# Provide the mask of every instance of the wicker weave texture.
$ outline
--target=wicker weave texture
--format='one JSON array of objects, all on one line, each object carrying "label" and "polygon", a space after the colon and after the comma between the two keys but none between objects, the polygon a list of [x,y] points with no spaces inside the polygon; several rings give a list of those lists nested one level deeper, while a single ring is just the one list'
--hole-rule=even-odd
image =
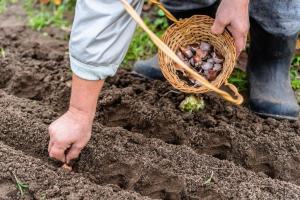
[{"label": "wicker weave texture", "polygon": [[[186,46],[192,44],[198,43],[201,41],[207,42],[214,46],[217,50],[224,58],[223,68],[222,70],[215,80],[210,83],[218,88],[222,85],[227,83],[227,80],[234,69],[236,57],[236,51],[233,38],[228,31],[224,31],[224,33],[220,35],[215,35],[211,33],[211,27],[214,23],[214,19],[208,16],[200,15],[195,15],[191,17],[179,21],[170,26],[163,35],[161,39],[174,53],[182,46]],[[174,87],[179,90],[183,92],[190,93],[204,93],[210,91],[207,87],[201,86],[196,87],[190,86],[184,81],[180,79],[177,75],[176,70],[178,70],[173,60],[159,49],[159,61],[162,72],[165,77],[170,83]]]}]

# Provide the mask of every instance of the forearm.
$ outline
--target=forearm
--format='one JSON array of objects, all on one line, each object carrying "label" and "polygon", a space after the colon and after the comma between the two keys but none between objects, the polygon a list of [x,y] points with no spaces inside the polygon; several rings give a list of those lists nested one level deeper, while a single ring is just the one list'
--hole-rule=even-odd
[{"label": "forearm", "polygon": [[99,95],[104,83],[104,80],[91,81],[82,79],[75,75],[73,75],[72,82],[72,88],[69,111],[71,112],[75,112],[80,113],[84,116],[88,117],[91,121],[94,117],[97,105],[97,102]]}]

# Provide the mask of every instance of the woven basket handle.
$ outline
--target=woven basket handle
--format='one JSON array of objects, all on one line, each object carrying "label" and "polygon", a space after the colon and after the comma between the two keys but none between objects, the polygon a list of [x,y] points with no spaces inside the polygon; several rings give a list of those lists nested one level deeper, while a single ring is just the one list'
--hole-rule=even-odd
[{"label": "woven basket handle", "polygon": [[173,22],[175,22],[175,23],[179,21],[180,20],[175,19],[177,18],[173,16],[175,15],[173,15],[163,6],[159,0],[149,0],[149,1],[157,6],[164,12],[166,17]]},{"label": "woven basket handle", "polygon": [[189,74],[193,79],[198,81],[199,83],[218,94],[228,101],[238,105],[242,104],[243,100],[243,97],[238,93],[236,88],[232,85],[228,85],[231,90],[235,93],[235,98],[233,97],[228,93],[216,87],[209,82],[203,77],[185,64],[182,60],[178,58],[176,54],[164,43],[151,31],[143,21],[139,15],[126,0],[120,0],[123,4],[125,9],[129,14],[140,26],[149,36],[156,46],[176,63],[180,66],[179,70],[183,70]]}]

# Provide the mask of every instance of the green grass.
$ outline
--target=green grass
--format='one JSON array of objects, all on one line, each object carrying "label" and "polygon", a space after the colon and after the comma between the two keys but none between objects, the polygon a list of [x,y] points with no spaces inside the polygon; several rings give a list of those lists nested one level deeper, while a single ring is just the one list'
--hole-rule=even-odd
[{"label": "green grass", "polygon": [[11,3],[15,3],[18,1],[16,0],[0,0],[0,13],[4,12],[6,9],[8,4]]},{"label": "green grass", "polygon": [[0,56],[3,58],[7,57],[6,56],[6,52],[4,48],[0,48]]},{"label": "green grass", "polygon": [[[152,56],[157,52],[157,48],[153,43],[146,33],[139,27],[137,27],[135,34],[134,33],[133,39],[130,45],[127,53],[122,65],[124,69],[125,68],[130,69],[135,61],[147,58]],[[156,8],[153,14],[155,16],[149,16],[150,14],[146,15],[143,17],[144,21],[147,25],[156,35],[160,37],[168,27],[168,23],[166,18],[164,14],[161,10],[157,9]],[[150,20],[153,19],[154,17],[154,20]]]},{"label": "green grass", "polygon": [[20,191],[21,195],[22,198],[23,196],[25,191],[29,189],[29,185],[22,182],[18,179],[15,173],[13,173],[16,183],[16,186],[19,191]]},{"label": "green grass", "polygon": [[213,179],[214,173],[212,170],[210,177],[202,184],[207,185],[211,184],[211,183]]},{"label": "green grass", "polygon": [[291,84],[293,89],[296,90],[300,89],[300,72],[299,74],[300,70],[300,56],[295,56],[294,60],[293,58],[292,66],[290,72]]},{"label": "green grass", "polygon": [[7,0],[0,0],[0,13],[4,12],[6,9],[7,4]]},{"label": "green grass", "polygon": [[70,24],[65,18],[64,14],[69,10],[72,9],[75,4],[75,0],[65,0],[61,5],[57,6],[51,3],[46,5],[42,4],[40,4],[35,0],[27,0],[24,2],[24,6],[28,16],[28,20],[29,26],[33,28],[35,30],[39,31],[46,27],[50,26],[54,26],[59,28],[69,26]]},{"label": "green grass", "polygon": [[247,77],[246,73],[241,70],[236,68],[233,72],[228,80],[229,83],[233,84],[237,87],[240,92],[246,91],[248,87],[248,84]]},{"label": "green grass", "polygon": [[[235,69],[231,75],[228,81],[233,84],[238,88],[240,92],[245,91],[247,90],[248,86],[247,76],[245,72],[244,72],[239,69]],[[291,83],[293,90],[299,90],[300,88],[300,56],[295,56],[293,60],[290,72]]]}]

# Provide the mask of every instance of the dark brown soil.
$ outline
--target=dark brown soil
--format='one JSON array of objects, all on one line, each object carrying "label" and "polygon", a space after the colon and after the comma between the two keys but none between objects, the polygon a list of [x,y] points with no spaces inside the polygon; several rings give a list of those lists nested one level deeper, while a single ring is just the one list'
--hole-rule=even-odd
[{"label": "dark brown soil", "polygon": [[[14,25],[10,23],[0,23],[0,47],[5,49],[5,57],[0,60],[0,199],[21,199],[13,173],[24,183],[29,185],[22,199],[178,199],[188,200],[203,199],[300,199],[300,122],[279,121],[272,119],[263,119],[253,114],[245,107],[232,106],[212,94],[203,95],[206,105],[205,110],[196,114],[182,113],[178,108],[180,101],[184,99],[185,95],[175,90],[166,82],[148,80],[120,69],[118,75],[108,80],[100,98],[91,141],[73,165],[74,172],[65,172],[60,168],[61,164],[48,158],[47,152],[48,138],[47,127],[56,118],[67,109],[71,83],[71,72],[69,68],[67,42],[50,36],[44,36],[31,30],[19,22]],[[13,15],[0,15],[0,20],[16,21]]]}]

